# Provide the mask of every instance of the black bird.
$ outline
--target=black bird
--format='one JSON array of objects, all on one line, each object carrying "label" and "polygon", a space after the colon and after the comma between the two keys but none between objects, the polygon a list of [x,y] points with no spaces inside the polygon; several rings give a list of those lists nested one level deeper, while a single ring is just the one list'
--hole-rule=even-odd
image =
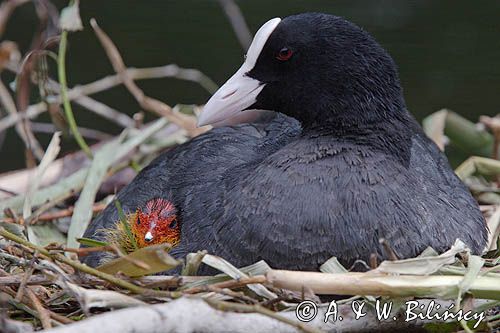
[{"label": "black bird", "polygon": [[[162,155],[140,174],[117,197],[130,210],[163,193],[170,193],[180,216],[181,238],[173,253],[180,256],[202,248],[221,256],[240,267],[264,258],[274,268],[314,270],[331,256],[337,256],[344,265],[349,266],[359,259],[367,261],[373,253],[381,260],[388,257],[379,241],[384,238],[399,258],[413,257],[430,245],[438,251],[447,250],[458,237],[477,254],[485,248],[487,233],[486,225],[475,200],[450,167],[446,158],[433,142],[427,138],[406,107],[396,67],[388,53],[365,31],[340,17],[317,13],[308,13],[268,21],[257,32],[243,65],[208,101],[200,118],[200,125],[217,123],[252,109],[272,110],[299,121],[300,127],[288,118],[280,117],[262,124],[218,128]],[[117,217],[112,204],[93,223],[87,233],[90,237],[97,228],[110,225]]]}]

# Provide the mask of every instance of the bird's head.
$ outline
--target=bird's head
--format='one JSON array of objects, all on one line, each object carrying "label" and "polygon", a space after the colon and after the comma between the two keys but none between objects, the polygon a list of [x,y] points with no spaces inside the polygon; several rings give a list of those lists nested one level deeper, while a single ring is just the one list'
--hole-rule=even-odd
[{"label": "bird's head", "polygon": [[177,245],[180,241],[180,224],[178,221],[177,211],[175,207],[170,201],[160,198],[150,199],[143,207],[138,207],[135,213],[129,214],[127,218],[133,235],[139,248],[156,244],[169,243],[173,246]]},{"label": "bird's head", "polygon": [[405,108],[396,68],[390,56],[366,31],[343,19],[332,15],[317,13],[307,13],[287,17],[282,20],[278,18],[270,20],[262,26],[256,34],[241,67],[207,102],[199,119],[199,125],[217,124],[233,117],[240,116],[253,109],[281,112],[300,121],[303,127],[309,127],[324,123],[347,124],[371,123],[375,121],[387,119],[391,114]]}]

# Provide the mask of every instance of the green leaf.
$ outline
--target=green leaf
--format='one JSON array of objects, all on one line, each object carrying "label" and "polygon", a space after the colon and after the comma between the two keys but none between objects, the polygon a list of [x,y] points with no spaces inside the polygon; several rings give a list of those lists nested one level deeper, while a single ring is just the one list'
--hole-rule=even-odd
[{"label": "green leaf", "polygon": [[77,238],[76,241],[81,244],[90,247],[98,247],[110,245],[108,243],[101,241],[88,238]]}]

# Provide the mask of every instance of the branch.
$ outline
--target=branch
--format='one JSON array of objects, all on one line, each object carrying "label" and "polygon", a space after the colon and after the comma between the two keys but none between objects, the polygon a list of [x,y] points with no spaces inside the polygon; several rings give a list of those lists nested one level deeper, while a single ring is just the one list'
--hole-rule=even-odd
[{"label": "branch", "polygon": [[[45,222],[71,216],[73,214],[74,208],[73,206],[53,212],[44,213],[38,216],[30,222],[35,225],[37,222]],[[97,213],[103,210],[107,205],[100,203],[95,203],[92,209],[93,213]],[[0,219],[0,222],[11,223],[16,223],[15,219],[11,218]]]},{"label": "branch", "polygon": [[[278,270],[271,270],[265,274],[268,280],[274,287],[297,291],[302,291],[305,285],[312,290],[315,294],[324,295],[364,295],[397,297],[430,297],[453,298],[460,293],[460,285],[465,277],[458,275],[430,275],[426,276],[408,275],[396,275],[368,273],[356,273],[356,272],[333,274],[317,272],[309,272]],[[500,300],[500,285],[497,277],[483,276],[477,276],[467,291],[478,298]]]},{"label": "branch", "polygon": [[[268,280],[263,276],[259,275],[252,277],[226,281],[221,282],[210,285],[211,287],[220,288],[236,288],[248,285],[249,284],[253,284],[264,283]],[[183,291],[183,293],[188,294],[193,294],[205,291],[206,285],[202,285],[204,286],[199,286],[190,288]]]},{"label": "branch", "polygon": [[37,311],[40,317],[40,320],[44,329],[48,329],[52,328],[51,322],[50,319],[50,313],[44,307],[41,302],[35,294],[30,288],[26,288],[27,295],[36,311]]},{"label": "branch", "polygon": [[132,78],[128,76],[124,62],[117,48],[109,37],[98,25],[94,18],[90,22],[114,69],[120,77],[124,85],[134,97],[141,107],[148,111],[152,112],[158,115],[166,118],[170,121],[185,129],[190,136],[195,136],[200,134],[206,130],[206,129],[197,128],[195,118],[176,112],[168,105],[156,99],[146,96],[142,90],[137,85]]},{"label": "branch", "polygon": [[[123,127],[134,127],[134,121],[129,117],[103,104],[88,97],[90,95],[101,92],[122,84],[121,76],[117,74],[108,76],[93,82],[80,86],[76,86],[72,89],[68,91],[68,99],[77,103],[109,120],[113,120]],[[210,90],[216,90],[217,85],[209,78],[204,74],[196,69],[182,68],[174,64],[148,68],[130,68],[126,70],[126,75],[132,79],[137,80],[169,77],[191,81],[199,84]],[[47,110],[47,106],[45,102],[42,102],[32,105],[22,114],[11,114],[5,117],[0,120],[0,132],[1,132],[13,126],[24,118],[32,119],[36,117]],[[60,96],[54,97],[54,103],[62,104],[62,100]],[[11,71],[17,72],[13,65],[5,67]],[[92,100],[93,108],[90,108],[89,100]]]},{"label": "branch", "polygon": [[[29,130],[29,126],[23,126],[19,122],[15,122],[16,130],[28,150],[32,151],[39,161],[45,155],[43,150],[31,131]],[[5,86],[1,80],[0,82],[0,103],[2,104],[9,114],[9,116],[15,116],[24,119],[20,117],[12,97]]]},{"label": "branch", "polygon": [[4,1],[0,6],[0,37],[2,36],[5,29],[6,24],[12,13],[17,7],[30,1],[31,0],[7,0],[9,1]]},{"label": "branch", "polygon": [[[92,140],[98,141],[102,141],[109,140],[113,138],[113,136],[107,133],[97,130],[91,128],[77,127],[82,136]],[[54,133],[59,130],[54,124],[50,123],[46,123],[32,122],[31,125],[33,132],[37,133],[41,133],[50,134]]]}]

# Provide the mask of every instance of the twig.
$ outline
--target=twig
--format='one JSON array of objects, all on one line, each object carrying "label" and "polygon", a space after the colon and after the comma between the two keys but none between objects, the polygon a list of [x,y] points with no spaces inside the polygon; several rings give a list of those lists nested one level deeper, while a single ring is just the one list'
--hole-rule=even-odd
[{"label": "twig", "polygon": [[210,278],[210,276],[168,276],[151,275],[145,276],[139,278],[135,278],[135,281],[139,282],[143,285],[148,288],[162,288],[177,287],[181,287],[187,284],[192,283]]},{"label": "twig", "polygon": [[8,189],[2,188],[0,186],[0,192],[6,193],[7,194],[11,196],[15,196],[20,194],[19,193],[12,191]]},{"label": "twig", "polygon": [[69,192],[53,198],[51,198],[42,204],[33,212],[32,213],[30,217],[23,222],[28,225],[34,224],[38,221],[38,217],[48,210],[54,207],[74,194],[73,192]]},{"label": "twig", "polygon": [[[104,118],[113,122],[125,128],[132,127],[134,122],[130,117],[92,98],[80,93],[79,87],[78,86],[68,91],[68,96],[69,100],[74,102]],[[43,87],[50,89],[55,96],[45,96],[44,101],[36,104],[32,105],[26,110],[28,114],[26,118],[32,119],[42,112],[47,110],[48,105],[61,104],[62,102],[61,96],[57,95],[61,90],[60,83],[49,78],[46,78],[43,83],[39,82],[39,78],[35,77],[37,81],[34,83],[48,85]],[[5,68],[14,73],[18,74],[20,71],[20,66],[13,62],[5,64]],[[122,83],[118,80],[115,85]],[[90,83],[88,86],[92,87],[92,83]],[[36,111],[35,115],[32,111]],[[44,92],[48,95],[50,93]],[[91,92],[88,94],[97,92]]]},{"label": "twig", "polygon": [[92,153],[89,147],[83,138],[78,130],[77,126],[68,96],[66,74],[65,62],[67,43],[67,38],[68,32],[64,30],[61,35],[61,38],[59,46],[58,59],[58,73],[59,81],[61,88],[61,96],[63,103],[65,114],[71,131],[81,149],[84,151],[89,158],[92,158]]},{"label": "twig", "polygon": [[369,264],[371,269],[376,269],[378,265],[378,261],[377,256],[375,253],[373,253],[370,255]]},{"label": "twig", "polygon": [[115,245],[107,245],[105,246],[101,246],[81,248],[74,248],[62,246],[50,247],[46,247],[48,250],[53,251],[55,250],[58,251],[76,253],[79,257],[88,255],[89,253],[96,252],[102,252],[106,251],[115,253],[119,257],[121,257],[140,268],[147,270],[149,270],[150,266],[143,262],[137,259],[131,258],[123,254],[121,250]]},{"label": "twig", "polygon": [[[255,284],[267,282],[266,277],[262,275],[258,275],[252,277],[226,281],[221,282],[212,284],[211,286],[217,288],[236,288],[248,285],[249,284]],[[194,294],[205,290],[206,286],[199,286],[197,287],[193,287],[182,291],[187,294]]]},{"label": "twig", "polygon": [[[209,78],[204,74],[196,69],[182,68],[174,64],[149,68],[130,68],[126,70],[126,75],[134,80],[171,77],[181,79],[192,81],[198,83],[211,91],[216,89],[217,85]],[[76,86],[68,92],[68,98],[70,101],[81,102],[80,98],[87,97],[90,95],[101,92],[122,84],[121,76],[117,74],[108,76],[93,82],[80,86]],[[14,125],[24,118],[32,119],[36,117],[47,110],[47,104],[43,102],[31,105],[23,114],[10,114],[0,120],[0,132]],[[107,119],[116,121],[120,126],[127,127],[133,127],[134,121],[128,116],[106,106],[107,108],[102,107],[102,103],[92,100],[96,108],[98,103],[101,103],[100,110],[90,108],[88,103],[79,104],[83,106]],[[62,103],[61,97],[56,95],[54,103]],[[8,65],[7,69],[16,72],[16,69]]]},{"label": "twig", "polygon": [[293,296],[289,294],[290,295],[281,295],[276,298],[272,299],[268,299],[263,301],[259,303],[260,305],[266,308],[268,308],[283,301],[289,301],[293,300]]},{"label": "twig", "polygon": [[4,1],[0,6],[0,37],[2,36],[6,25],[8,20],[15,8],[21,5],[30,1],[31,0],[7,0],[9,1]]},{"label": "twig", "polygon": [[26,288],[27,282],[32,275],[34,271],[34,264],[37,258],[36,253],[35,253],[30,261],[28,265],[29,265],[28,269],[25,272],[18,289],[17,293],[15,297],[16,301],[21,301],[23,297],[23,293]]},{"label": "twig", "polygon": [[197,83],[208,92],[212,94],[218,89],[218,85],[210,78],[202,72],[196,69],[190,68],[182,68],[175,64],[170,64],[164,66],[145,68],[130,68],[126,69],[126,74],[134,80],[158,78],[164,78],[169,77],[193,82]]},{"label": "twig", "polygon": [[51,251],[56,250],[64,252],[68,252],[75,253],[79,256],[85,256],[93,252],[104,252],[106,251],[115,252],[115,250],[113,246],[106,245],[106,246],[91,247],[79,248],[71,248],[63,246],[58,246],[54,248],[52,247],[46,247]]},{"label": "twig", "polygon": [[127,74],[125,65],[119,51],[110,38],[98,25],[95,19],[91,19],[90,23],[103,47],[114,69],[120,77],[124,85],[134,97],[141,107],[160,116],[165,117],[170,121],[178,125],[186,130],[190,136],[195,136],[205,131],[207,129],[201,129],[196,127],[196,123],[194,117],[181,114],[182,113],[174,112],[170,106],[156,99],[148,97]]},{"label": "twig", "polygon": [[247,51],[252,41],[252,35],[248,27],[244,17],[240,9],[236,3],[232,0],[218,0],[219,3],[223,9],[232,26],[237,38],[241,45],[244,51]]},{"label": "twig", "polygon": [[[132,127],[134,122],[129,116],[114,109],[105,104],[87,96],[83,95],[82,96],[75,98],[74,102],[87,109],[106,119],[111,121],[125,128]],[[46,83],[48,86],[55,94],[61,91],[61,88],[59,83],[49,78]],[[68,97],[71,101],[72,97],[73,89],[68,92]]]},{"label": "twig", "polygon": [[[76,97],[74,101],[81,106],[95,113],[100,116],[121,126],[125,128],[132,127],[134,123],[132,119],[127,115],[116,110],[103,103],[91,98],[87,96]],[[85,136],[84,131],[81,130],[83,136]]]},{"label": "twig", "polygon": [[379,244],[381,244],[388,258],[393,261],[398,260],[398,258],[395,252],[392,248],[387,240],[383,238],[379,239]]},{"label": "twig", "polygon": [[[133,281],[138,282],[146,288],[150,289],[154,288],[169,287],[179,287],[187,283],[202,280],[208,278],[207,276],[182,276],[184,277],[176,276],[146,276],[138,278],[134,278]],[[89,284],[94,286],[99,285],[105,285],[109,283],[98,278],[92,275],[69,275],[70,280],[80,281],[85,284]],[[53,279],[42,274],[31,275],[27,282],[27,285],[46,285],[55,283]],[[12,275],[0,276],[0,286],[4,286],[11,285],[16,286],[20,284],[24,274]]]},{"label": "twig", "polygon": [[[14,275],[4,276],[0,277],[0,285],[17,285],[21,284],[25,274],[18,274]],[[51,284],[53,283],[52,279],[47,278],[45,275],[37,274],[39,275],[32,275],[27,279],[26,284],[29,285],[44,285]]]},{"label": "twig", "polygon": [[[39,161],[44,156],[44,152],[40,145],[34,136],[32,132],[28,130],[28,126],[24,126],[20,123],[16,123],[16,130],[28,150],[33,152]],[[9,114],[19,116],[19,114],[11,95],[9,93],[2,81],[0,81],[0,101]]]},{"label": "twig", "polygon": [[[33,72],[35,65],[40,60],[40,40],[39,40],[41,31],[37,31],[33,37],[31,50],[25,56],[19,67],[19,70],[16,77],[16,113],[23,114],[29,106],[31,88],[30,83],[30,78]],[[25,144],[27,148],[26,153],[26,159],[28,167],[33,166],[36,164],[33,160],[33,154],[39,161],[43,157],[44,152],[31,129],[30,120],[24,117],[23,118],[20,124],[16,124],[24,134],[27,140]]]},{"label": "twig", "polygon": [[[78,129],[82,136],[92,140],[101,141],[108,140],[114,137],[111,135],[94,129],[78,127]],[[58,131],[57,127],[51,123],[44,123],[32,122],[31,125],[33,132],[44,133],[50,134]]]},{"label": "twig", "polygon": [[204,286],[204,290],[203,291],[215,293],[222,295],[228,296],[235,299],[239,299],[245,302],[252,304],[257,304],[258,302],[257,300],[244,294],[243,292],[237,292],[227,288],[219,288],[212,285],[208,285]]},{"label": "twig", "polygon": [[109,274],[100,271],[90,267],[77,261],[72,260],[58,253],[54,254],[50,253],[49,251],[42,247],[29,242],[20,237],[9,232],[3,228],[0,228],[0,235],[7,239],[38,251],[42,254],[53,259],[64,263],[82,272],[93,275],[130,291],[134,293],[162,297],[171,297],[173,298],[181,296],[181,293],[173,293],[162,291],[156,291],[143,288]]},{"label": "twig", "polygon": [[30,288],[26,288],[26,291],[27,295],[36,311],[38,312],[40,320],[44,329],[49,329],[52,327],[50,319],[50,314],[41,303],[37,296],[35,294]]},{"label": "twig", "polygon": [[36,310],[29,306],[24,303],[16,301],[13,296],[11,291],[10,288],[2,287],[0,285],[0,291],[1,291],[8,295],[12,296],[13,297],[8,299],[8,303],[15,307],[16,308],[21,310],[27,313],[36,318],[40,319],[40,315],[37,310]]},{"label": "twig", "polygon": [[[14,298],[16,292],[11,289],[7,287],[0,286],[0,291],[4,292],[12,297],[9,301],[9,303],[22,310],[25,311],[35,317],[40,319],[40,315],[38,311],[25,304],[29,304],[33,307],[31,300],[27,299],[23,299],[23,302],[17,302]],[[70,324],[74,321],[47,309],[47,311],[52,319],[58,322],[65,324]]]}]

